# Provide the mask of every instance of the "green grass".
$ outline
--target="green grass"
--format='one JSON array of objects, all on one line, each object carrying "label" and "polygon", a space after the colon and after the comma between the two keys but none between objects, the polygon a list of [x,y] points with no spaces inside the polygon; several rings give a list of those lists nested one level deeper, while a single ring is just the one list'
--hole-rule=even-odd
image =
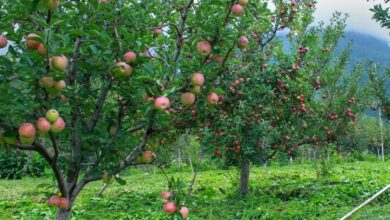
[{"label": "green grass", "polygon": [[[190,219],[228,220],[235,219],[338,219],[390,182],[390,164],[364,162],[335,165],[330,177],[317,179],[315,171],[311,165],[298,165],[281,167],[277,166],[265,168],[256,167],[252,169],[250,179],[251,193],[245,198],[237,198],[234,192],[237,182],[237,171],[213,170],[201,172],[195,186],[195,192],[187,204],[190,209]],[[116,183],[111,185],[104,194],[102,198],[95,197],[102,186],[103,182],[95,182],[87,186],[77,199],[74,209],[74,219],[170,219],[161,210],[162,202],[159,197],[161,191],[166,189],[167,184],[163,175],[143,172],[133,169],[123,178],[128,182],[124,187]],[[53,180],[46,178],[35,179],[27,178],[22,180],[0,180],[0,219],[53,219],[55,209],[46,207],[45,202],[48,195],[52,194],[54,189],[43,187],[52,184]],[[361,219],[386,220],[390,219],[390,192],[387,192],[374,202],[357,213],[353,219]],[[177,177],[181,175],[185,181],[190,179],[191,173],[168,172],[168,174]]]}]

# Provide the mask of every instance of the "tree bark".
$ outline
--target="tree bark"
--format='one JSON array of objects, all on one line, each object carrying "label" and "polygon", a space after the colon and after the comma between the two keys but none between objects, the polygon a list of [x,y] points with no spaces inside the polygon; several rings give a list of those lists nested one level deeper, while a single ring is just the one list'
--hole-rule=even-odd
[{"label": "tree bark", "polygon": [[73,207],[71,207],[66,210],[62,209],[58,209],[56,213],[56,220],[66,220],[70,219],[71,213],[71,208]]},{"label": "tree bark", "polygon": [[249,180],[250,164],[250,160],[246,158],[243,158],[241,165],[240,179],[240,183],[238,191],[238,194],[241,196],[245,196],[248,194],[249,188]]}]

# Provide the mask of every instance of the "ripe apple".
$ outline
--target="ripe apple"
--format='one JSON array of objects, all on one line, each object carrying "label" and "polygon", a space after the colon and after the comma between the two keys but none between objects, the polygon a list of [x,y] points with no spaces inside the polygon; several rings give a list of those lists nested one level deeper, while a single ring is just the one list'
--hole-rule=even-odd
[{"label": "ripe apple", "polygon": [[62,117],[58,117],[58,118],[52,125],[50,130],[54,133],[58,133],[62,131],[65,127],[65,123]]},{"label": "ripe apple", "polygon": [[37,48],[37,52],[42,55],[46,55],[47,54],[47,50],[43,44],[39,44]]},{"label": "ripe apple", "polygon": [[199,72],[196,72],[196,74],[195,72],[191,78],[191,83],[196,86],[202,86],[204,83],[204,79],[205,81],[203,74]]},{"label": "ripe apple", "polygon": [[155,103],[154,104],[155,108],[162,110],[164,110],[170,107],[170,101],[167,97],[163,96],[161,96],[155,99]]},{"label": "ripe apple", "polygon": [[190,105],[194,104],[195,100],[195,95],[193,93],[187,92],[188,93],[183,93],[181,97],[181,103],[186,106],[190,106]]},{"label": "ripe apple", "polygon": [[39,81],[39,85],[43,88],[49,88],[53,87],[53,86],[55,82],[53,78],[51,77],[44,76],[46,77],[41,77],[43,78]]},{"label": "ripe apple", "polygon": [[127,62],[133,62],[135,61],[137,56],[136,55],[133,51],[129,51],[125,53],[124,56],[124,60]]},{"label": "ripe apple", "polygon": [[163,206],[164,211],[168,214],[172,214],[175,213],[176,209],[176,205],[175,203],[170,201],[170,202],[165,203]]},{"label": "ripe apple", "polygon": [[152,163],[153,161],[154,155],[153,151],[149,150],[148,150],[144,152],[143,151],[142,159],[143,163],[148,164]]},{"label": "ripe apple", "polygon": [[244,9],[242,6],[243,5],[238,4],[234,4],[231,9],[231,13],[236,16],[239,16],[243,13]]},{"label": "ripe apple", "polygon": [[35,137],[35,133],[36,131],[34,125],[30,123],[23,123],[19,128],[19,135],[20,137],[31,138]]},{"label": "ripe apple", "polygon": [[59,198],[58,208],[59,207],[61,209],[67,209],[69,206],[69,200],[66,198],[63,197]]},{"label": "ripe apple", "polygon": [[32,33],[31,33],[27,35],[26,41],[26,45],[28,49],[31,49],[36,50],[41,43],[35,40],[36,39],[42,39],[39,35]]},{"label": "ripe apple", "polygon": [[198,52],[204,56],[206,56],[210,54],[212,50],[212,46],[209,41],[204,40],[202,41],[201,41],[197,44],[197,48]]},{"label": "ripe apple", "polygon": [[56,122],[59,117],[59,115],[58,111],[54,109],[51,109],[47,111],[45,117],[46,115],[46,119],[50,122],[52,123]]},{"label": "ripe apple", "polygon": [[238,3],[239,4],[243,6],[246,6],[244,5],[248,4],[249,0],[239,0]]},{"label": "ripe apple", "polygon": [[56,196],[51,196],[47,201],[47,205],[50,206],[58,206],[60,203],[60,197]]},{"label": "ripe apple", "polygon": [[238,44],[240,48],[244,48],[248,46],[249,42],[248,38],[244,36],[241,36],[239,39],[239,44]]},{"label": "ripe apple", "polygon": [[161,193],[161,197],[162,199],[167,200],[172,196],[172,193],[168,191],[163,192]]},{"label": "ripe apple", "polygon": [[66,57],[64,56],[56,56],[50,59],[50,65],[52,69],[59,71],[64,71],[67,67],[68,65],[68,61]]},{"label": "ripe apple", "polygon": [[158,35],[162,33],[162,29],[160,28],[155,28],[153,32],[154,32],[154,34]]},{"label": "ripe apple", "polygon": [[60,80],[60,81],[55,82],[53,86],[53,88],[57,91],[61,91],[64,87],[65,89],[66,84],[64,80]]},{"label": "ripe apple", "polygon": [[114,77],[122,77],[129,76],[132,72],[133,70],[131,66],[124,62],[119,62],[115,64],[112,70],[112,73]]},{"label": "ripe apple", "polygon": [[217,94],[213,92],[214,93],[210,93],[207,97],[207,99],[208,103],[214,105],[218,103],[219,98]]},{"label": "ripe apple", "polygon": [[50,129],[51,128],[51,124],[46,118],[42,117],[40,117],[37,121],[36,123],[38,128],[39,132],[43,133],[47,133]]},{"label": "ripe apple", "polygon": [[5,48],[7,46],[8,42],[7,38],[5,36],[1,35],[0,36],[0,48]]},{"label": "ripe apple", "polygon": [[182,207],[179,212],[180,212],[181,216],[182,214],[183,219],[186,219],[188,217],[189,213],[189,211],[187,207]]}]

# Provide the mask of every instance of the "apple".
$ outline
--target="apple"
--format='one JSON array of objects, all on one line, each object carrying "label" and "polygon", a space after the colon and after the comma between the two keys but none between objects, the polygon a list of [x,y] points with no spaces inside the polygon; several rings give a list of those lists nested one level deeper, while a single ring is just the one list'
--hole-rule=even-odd
[{"label": "apple", "polygon": [[163,96],[161,96],[155,99],[155,103],[154,104],[155,108],[162,110],[164,110],[170,107],[170,101],[167,97]]},{"label": "apple", "polygon": [[188,93],[183,93],[181,97],[181,103],[186,106],[190,106],[190,105],[194,104],[195,100],[195,95],[193,93],[187,92]]},{"label": "apple", "polygon": [[206,56],[210,54],[212,50],[212,46],[209,41],[204,40],[202,41],[200,41],[197,45],[197,49],[200,54],[204,56]]},{"label": "apple", "polygon": [[207,99],[208,103],[214,105],[218,103],[219,98],[217,94],[213,92],[214,93],[210,93],[207,97]]},{"label": "apple", "polygon": [[99,0],[99,4],[105,4],[109,3],[109,0]]},{"label": "apple", "polygon": [[112,70],[112,73],[114,77],[122,77],[129,76],[132,72],[133,70],[131,66],[124,62],[119,62],[115,64]]},{"label": "apple", "polygon": [[244,48],[248,46],[249,42],[248,38],[244,36],[241,36],[239,39],[239,44],[238,44],[240,48]]},{"label": "apple", "polygon": [[162,33],[162,29],[160,28],[155,28],[153,32],[154,32],[154,34],[158,35]]},{"label": "apple", "polygon": [[186,219],[188,217],[189,213],[189,211],[187,207],[182,207],[179,212],[180,212],[181,216],[182,214],[183,219]]},{"label": "apple", "polygon": [[30,123],[23,123],[19,128],[19,135],[20,137],[31,138],[35,137],[35,133],[36,131],[34,125]]},{"label": "apple", "polygon": [[53,88],[57,91],[61,91],[64,87],[65,89],[66,84],[64,80],[60,80],[60,81],[55,82],[53,86]]},{"label": "apple", "polygon": [[170,201],[170,202],[165,203],[163,206],[164,211],[168,214],[172,214],[175,213],[176,209],[176,205],[175,203]]},{"label": "apple", "polygon": [[5,36],[1,35],[0,36],[0,48],[5,48],[7,46],[8,42],[7,38]]},{"label": "apple", "polygon": [[172,193],[168,191],[165,191],[161,193],[161,198],[165,200],[168,200],[172,195]]},{"label": "apple", "polygon": [[129,51],[125,53],[124,56],[124,60],[127,62],[133,62],[135,61],[137,56],[136,55],[133,51]]},{"label": "apple", "polygon": [[58,118],[52,125],[50,130],[54,133],[58,133],[62,131],[65,127],[65,123],[62,117],[58,117]]},{"label": "apple", "polygon": [[196,86],[202,86],[204,83],[204,79],[205,81],[203,74],[199,72],[197,72],[193,74],[191,78],[191,83]]},{"label": "apple", "polygon": [[54,109],[51,109],[47,111],[45,115],[47,120],[52,123],[56,122],[59,117],[59,115],[58,111]]},{"label": "apple", "polygon": [[37,52],[42,55],[46,55],[47,54],[47,50],[43,44],[39,44],[37,48]]},{"label": "apple", "polygon": [[60,1],[59,3],[59,0],[43,0],[43,4],[50,10],[56,9],[59,5]]},{"label": "apple", "polygon": [[236,16],[239,16],[243,13],[244,9],[242,6],[243,5],[238,4],[234,4],[231,9],[231,13]]},{"label": "apple", "polygon": [[239,4],[242,6],[246,6],[244,5],[248,4],[249,0],[239,0],[238,3]]},{"label": "apple", "polygon": [[56,56],[50,59],[50,65],[53,70],[62,71],[63,71],[67,68],[68,64],[68,61],[66,57],[64,56]]},{"label": "apple", "polygon": [[39,35],[32,33],[31,33],[27,35],[26,41],[26,45],[28,49],[31,49],[36,50],[41,43],[35,40],[36,39],[42,39]]},{"label": "apple", "polygon": [[223,63],[224,62],[224,58],[221,56],[215,56],[211,57],[211,60],[218,63]]},{"label": "apple", "polygon": [[47,133],[50,129],[51,128],[51,124],[46,118],[42,117],[40,117],[37,121],[36,123],[38,128],[39,132],[43,133]]},{"label": "apple", "polygon": [[143,163],[148,164],[152,163],[153,161],[154,155],[153,151],[149,150],[148,150],[144,152],[143,151],[142,159]]},{"label": "apple", "polygon": [[43,78],[39,81],[39,85],[43,88],[49,88],[53,87],[53,86],[55,82],[53,78],[51,77],[44,76],[46,77],[41,77]]},{"label": "apple", "polygon": [[60,197],[56,196],[51,196],[47,201],[47,205],[50,206],[58,206],[60,203]]},{"label": "apple", "polygon": [[69,207],[69,203],[70,204],[68,199],[63,197],[59,198],[58,208],[59,207],[61,209],[67,209]]}]

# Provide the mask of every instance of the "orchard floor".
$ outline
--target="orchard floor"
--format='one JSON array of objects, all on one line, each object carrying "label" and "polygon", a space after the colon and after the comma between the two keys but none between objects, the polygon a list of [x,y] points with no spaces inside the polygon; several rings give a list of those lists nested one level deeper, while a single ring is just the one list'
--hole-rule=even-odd
[{"label": "orchard floor", "polygon": [[[235,197],[234,192],[237,181],[237,171],[213,170],[200,172],[195,187],[195,192],[187,204],[190,209],[190,219],[230,220],[241,219],[338,219],[390,182],[390,163],[359,162],[335,165],[329,178],[316,179],[316,173],[312,165],[297,165],[281,167],[277,166],[265,168],[257,167],[252,169],[250,181],[251,193],[244,199]],[[104,220],[132,219],[136,220],[147,219],[171,219],[161,211],[160,192],[166,188],[166,179],[156,170],[156,174],[143,172],[134,169],[129,171],[125,179],[127,184],[122,186],[117,183],[112,184],[105,192],[101,198],[94,197],[102,186],[102,182],[93,183],[87,186],[76,202],[73,213],[73,219]],[[29,220],[42,219],[54,219],[55,209],[46,207],[45,202],[47,197],[54,189],[49,187],[53,184],[53,180],[48,178],[27,178],[20,180],[0,180],[0,220],[23,219]],[[357,213],[353,219],[390,220],[390,192],[387,192],[374,202]],[[169,175],[177,177],[181,175],[185,179],[189,179],[192,173],[169,172]]]}]

